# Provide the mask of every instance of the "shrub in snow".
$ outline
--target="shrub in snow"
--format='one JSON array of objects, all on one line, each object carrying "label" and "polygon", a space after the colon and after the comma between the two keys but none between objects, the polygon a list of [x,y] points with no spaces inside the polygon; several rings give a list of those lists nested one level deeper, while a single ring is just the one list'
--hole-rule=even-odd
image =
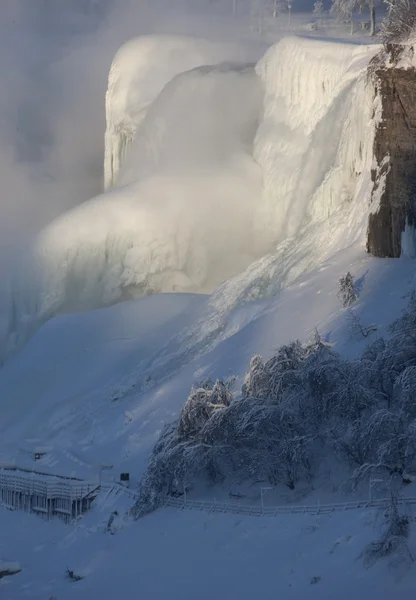
[{"label": "shrub in snow", "polygon": [[348,310],[348,318],[350,322],[350,326],[351,334],[353,339],[368,338],[369,336],[377,331],[377,327],[373,324],[368,325],[364,325],[361,321],[358,315],[357,316],[350,307]]},{"label": "shrub in snow", "polygon": [[355,288],[355,283],[353,278],[350,272],[347,272],[347,274],[339,279],[339,285],[338,296],[340,299],[344,308],[350,307],[357,299],[358,295]]},{"label": "shrub in snow", "polygon": [[400,512],[399,507],[397,493],[392,492],[389,504],[384,511],[384,532],[379,540],[371,543],[365,550],[363,554],[364,562],[369,566],[375,563],[378,559],[387,557],[394,554],[400,559],[406,561],[414,562],[414,559],[409,549],[408,545],[409,525],[410,521],[408,516]]},{"label": "shrub in snow", "polygon": [[68,568],[66,570],[67,577],[73,581],[75,582],[80,581],[84,578],[84,577],[76,573],[72,570]]},{"label": "shrub in snow", "polygon": [[348,21],[351,19],[355,4],[354,0],[332,0],[331,13],[337,17],[341,21]]},{"label": "shrub in snow", "polygon": [[261,356],[255,354],[250,361],[250,368],[245,378],[242,391],[244,397],[263,398],[267,397],[270,389],[270,381],[269,374],[266,368],[263,360]]}]

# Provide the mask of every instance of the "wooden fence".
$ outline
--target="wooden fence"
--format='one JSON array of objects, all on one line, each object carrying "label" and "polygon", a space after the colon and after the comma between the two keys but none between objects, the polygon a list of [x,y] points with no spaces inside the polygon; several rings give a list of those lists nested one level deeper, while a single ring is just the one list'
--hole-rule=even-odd
[{"label": "wooden fence", "polygon": [[[280,515],[307,514],[311,515],[328,514],[335,512],[359,509],[383,507],[388,505],[389,499],[360,500],[342,503],[324,504],[319,504],[303,506],[294,505],[272,506],[265,507],[252,505],[247,505],[235,503],[218,502],[195,500],[187,500],[183,498],[165,497],[163,507],[173,507],[183,510],[194,510],[205,511],[211,513],[228,513],[252,516],[264,516],[275,517]],[[416,505],[416,497],[404,497],[398,499],[398,503],[404,505]]]}]

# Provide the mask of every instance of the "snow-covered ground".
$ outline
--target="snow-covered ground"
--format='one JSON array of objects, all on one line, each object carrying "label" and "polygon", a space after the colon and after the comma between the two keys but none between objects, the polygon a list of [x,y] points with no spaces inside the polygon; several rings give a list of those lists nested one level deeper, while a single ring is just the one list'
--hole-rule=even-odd
[{"label": "snow-covered ground", "polygon": [[[107,100],[107,184],[117,174],[116,187],[59,217],[42,232],[34,246],[36,264],[25,256],[10,291],[8,346],[22,347],[7,360],[0,371],[0,462],[31,468],[33,452],[43,451],[35,466],[39,471],[95,479],[103,465],[113,467],[101,474],[108,482],[128,471],[135,489],[161,430],[177,416],[193,384],[205,378],[235,378],[238,391],[253,354],[270,357],[280,345],[295,339],[310,340],[315,329],[344,357],[358,357],[367,343],[387,334],[388,324],[401,314],[416,283],[416,265],[411,259],[377,260],[365,254],[364,245],[371,187],[372,143],[379,113],[372,89],[366,86],[365,69],[378,47],[361,44],[290,37],[269,48],[254,68],[229,63],[236,60],[252,60],[262,44],[222,45],[185,37],[148,37],[125,45],[113,63]],[[119,514],[108,529],[109,514],[126,510],[126,499],[100,497],[94,510],[73,527],[0,508],[0,565],[18,561],[22,573],[0,579],[2,599],[90,598],[201,599],[302,598],[414,598],[415,575],[402,564],[389,571],[387,560],[365,568],[361,556],[366,545],[379,536],[377,514],[368,510],[321,516],[291,515],[272,519],[161,510],[133,523]],[[351,271],[360,294],[353,311],[365,325],[375,326],[370,340],[359,335],[337,296],[338,278]],[[310,502],[331,501],[329,486],[316,488]],[[267,502],[280,504],[297,500],[276,490],[269,493]],[[205,494],[224,499],[231,490],[218,486]],[[66,568],[84,578],[76,582],[66,577]],[[416,543],[412,530],[409,545],[411,553]],[[220,68],[206,64],[227,60]]]},{"label": "snow-covered ground", "polygon": [[[86,526],[73,531],[55,522],[32,521],[30,516],[0,513],[0,527],[10,540],[4,549],[3,534],[0,543],[0,554],[19,555],[22,573],[0,580],[1,595],[5,600],[50,598],[86,600],[92,598],[133,600],[138,597],[148,600],[162,600],[168,596],[176,600],[208,600],[214,597],[229,600],[244,600],[257,597],[273,600],[277,597],[287,600],[324,600],[374,597],[383,600],[399,597],[408,600],[414,597],[415,577],[403,567],[390,571],[383,562],[369,568],[363,567],[360,555],[367,544],[379,535],[377,519],[373,512],[359,511],[322,517],[298,516],[274,519],[182,512],[166,509],[143,519],[114,535],[107,533],[91,533]],[[66,574],[67,568],[84,577],[80,582],[71,581]],[[32,544],[28,543],[27,531],[31,533]]]},{"label": "snow-covered ground", "polygon": [[88,478],[97,476],[100,464],[114,465],[114,476],[127,469],[136,483],[143,472],[150,452],[162,428],[177,416],[193,384],[205,378],[239,377],[237,387],[241,384],[252,355],[258,353],[268,358],[280,345],[295,339],[306,341],[312,337],[315,329],[342,354],[349,357],[357,357],[369,341],[355,334],[348,311],[342,308],[337,297],[339,278],[349,269],[360,284],[360,299],[355,310],[365,325],[374,324],[378,327],[372,339],[385,335],[388,324],[401,313],[415,284],[416,266],[412,260],[378,260],[370,257],[359,247],[340,253],[271,298],[258,299],[222,313],[210,304],[210,296],[174,294],[157,295],[92,312],[57,317],[45,324],[20,353],[12,357],[1,370],[0,389],[4,410],[0,413],[1,459],[18,463],[38,447],[49,447],[49,451],[35,467]]}]

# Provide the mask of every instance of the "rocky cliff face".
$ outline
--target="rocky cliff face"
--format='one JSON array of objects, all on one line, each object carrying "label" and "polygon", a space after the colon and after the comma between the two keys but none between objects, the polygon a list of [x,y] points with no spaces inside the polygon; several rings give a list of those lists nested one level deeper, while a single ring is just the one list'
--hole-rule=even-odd
[{"label": "rocky cliff face", "polygon": [[378,167],[373,172],[374,187],[373,196],[380,193],[379,187],[384,184],[384,189],[381,194],[379,210],[369,218],[367,250],[374,255],[380,257],[400,257],[403,252],[403,233],[407,227],[416,227],[416,70],[412,68],[380,68],[374,70],[377,92],[380,96],[382,105],[382,119],[377,130],[374,145],[374,154]]}]

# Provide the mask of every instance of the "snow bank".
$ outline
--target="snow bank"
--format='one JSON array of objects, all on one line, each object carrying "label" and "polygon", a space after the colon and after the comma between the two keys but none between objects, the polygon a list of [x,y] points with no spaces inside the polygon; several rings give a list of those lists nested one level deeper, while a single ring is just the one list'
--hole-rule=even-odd
[{"label": "snow bank", "polygon": [[182,36],[145,36],[133,39],[122,46],[115,56],[110,70],[106,98],[106,121],[104,170],[105,188],[107,189],[116,183],[118,173],[127,151],[135,136],[136,132],[148,109],[166,84],[176,75],[202,65],[215,64],[225,60],[233,60],[246,61],[252,58],[252,53],[244,46],[236,44],[216,43],[206,40]]}]

